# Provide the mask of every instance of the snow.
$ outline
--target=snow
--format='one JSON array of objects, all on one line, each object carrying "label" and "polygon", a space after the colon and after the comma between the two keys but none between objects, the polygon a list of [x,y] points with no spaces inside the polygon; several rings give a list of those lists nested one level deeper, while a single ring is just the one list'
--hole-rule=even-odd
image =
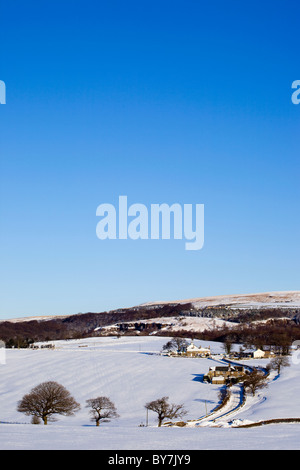
[{"label": "snow", "polygon": [[[299,364],[294,364],[290,358],[290,366],[282,369],[282,370],[279,376],[274,371],[271,376],[272,380],[268,383],[268,388],[258,393],[258,395],[250,401],[251,406],[245,407],[245,410],[239,414],[239,419],[248,419],[252,421],[258,421],[276,418],[300,418],[300,398],[299,394],[300,382],[300,368]],[[266,360],[259,360],[258,364],[265,365],[270,361]],[[252,365],[256,363],[256,361],[252,361]]]},{"label": "snow", "polygon": [[27,322],[34,321],[47,321],[55,319],[62,319],[67,318],[67,315],[48,315],[46,316],[30,316],[26,317],[10,318],[2,320],[0,320],[0,324],[2,322],[6,322],[17,323],[24,322],[29,321]]},{"label": "snow", "polygon": [[[211,330],[217,328],[225,328],[223,327],[231,328],[235,327],[238,323],[222,320],[224,319],[190,316],[178,316],[176,317],[158,317],[142,320],[141,319],[141,323],[150,324],[154,323],[161,324],[162,326],[160,331],[166,332],[170,335],[177,331],[187,331],[202,332],[206,330]],[[118,323],[113,325],[106,326],[104,327],[96,328],[95,331],[100,330],[102,331],[102,335],[106,330],[109,334],[117,334],[119,331]],[[123,324],[134,325],[135,322],[122,322]],[[132,330],[134,327],[132,326]]]},{"label": "snow", "polygon": [[294,291],[278,292],[270,292],[253,294],[235,295],[223,295],[217,296],[171,301],[151,302],[144,304],[145,306],[162,305],[170,303],[175,304],[184,304],[191,303],[196,308],[203,308],[223,305],[230,306],[233,308],[262,308],[266,307],[270,308],[285,307],[295,308],[300,307],[300,291]]},{"label": "snow", "polygon": [[[279,377],[275,375],[268,388],[261,391],[258,396],[246,402],[244,407],[212,425],[202,426],[195,425],[198,419],[211,412],[219,403],[218,394],[221,386],[203,383],[202,377],[215,363],[214,359],[170,357],[159,355],[163,345],[171,338],[147,337],[107,337],[54,342],[55,350],[43,349],[10,349],[6,350],[6,365],[0,365],[1,376],[0,413],[0,449],[125,449],[153,449],[188,450],[199,449],[299,449],[299,438],[300,424],[280,424],[244,429],[237,428],[233,425],[273,418],[300,417],[300,397],[298,393],[300,383],[299,364],[292,364],[283,370]],[[72,417],[57,416],[57,421],[46,426],[30,424],[30,418],[16,411],[17,402],[36,385],[47,380],[54,380],[64,385],[81,405],[81,410]],[[188,413],[183,420],[190,420],[189,425],[183,428],[169,427],[157,428],[156,415],[150,411],[148,415],[148,427],[139,425],[146,424],[145,402],[168,395],[171,403],[183,403]],[[120,417],[97,427],[90,421],[85,401],[100,395],[108,396],[115,404]],[[212,353],[219,354],[222,350],[222,344],[195,340],[197,346],[211,347]],[[269,361],[263,360],[243,361],[248,365],[264,365]]]}]

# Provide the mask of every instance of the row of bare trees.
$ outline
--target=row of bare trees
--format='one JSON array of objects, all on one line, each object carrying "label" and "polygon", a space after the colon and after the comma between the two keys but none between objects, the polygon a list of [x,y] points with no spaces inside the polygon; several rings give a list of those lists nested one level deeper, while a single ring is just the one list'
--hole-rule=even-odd
[{"label": "row of bare trees", "polygon": [[[80,408],[80,404],[73,398],[68,390],[62,385],[54,381],[48,381],[40,384],[35,387],[18,402],[17,411],[23,413],[28,416],[32,416],[32,424],[38,424],[42,421],[46,425],[51,421],[55,421],[55,415],[73,416]],[[91,420],[95,422],[96,426],[99,426],[101,421],[109,421],[110,419],[119,417],[114,403],[107,397],[103,396],[98,397],[86,400],[86,406],[89,410],[91,416]],[[157,412],[158,426],[160,426],[165,418],[171,419],[182,417],[186,412],[183,405],[169,404],[167,396],[150,402],[145,405],[145,409]]]},{"label": "row of bare trees", "polygon": [[[42,420],[45,425],[50,421],[55,421],[54,415],[72,416],[76,412],[80,410],[80,404],[73,398],[68,390],[62,385],[54,381],[48,381],[40,384],[33,388],[30,393],[23,396],[22,400],[18,402],[17,411],[32,416],[32,423],[37,424]],[[101,420],[109,420],[107,419],[118,417],[115,406],[111,400],[106,397],[101,396],[86,401],[86,407],[90,408],[90,412],[92,416],[92,420],[99,426]]]}]

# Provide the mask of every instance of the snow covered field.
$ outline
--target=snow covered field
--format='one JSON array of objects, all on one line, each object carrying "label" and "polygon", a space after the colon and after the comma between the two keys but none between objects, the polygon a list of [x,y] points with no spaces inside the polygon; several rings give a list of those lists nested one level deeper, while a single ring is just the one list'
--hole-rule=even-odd
[{"label": "snow covered field", "polygon": [[[168,338],[150,337],[108,337],[56,342],[54,350],[41,349],[35,350],[6,350],[6,365],[0,365],[1,381],[0,408],[0,449],[93,449],[138,450],[249,449],[300,449],[299,436],[300,424],[278,424],[246,429],[235,428],[229,425],[222,427],[212,427],[190,426],[182,428],[167,427],[157,428],[156,415],[150,411],[148,415],[148,427],[139,425],[146,424],[145,402],[169,395],[170,402],[183,403],[188,413],[184,420],[198,419],[217,406],[220,386],[202,383],[201,378],[214,363],[211,359],[175,358],[157,355]],[[300,364],[291,363],[291,367],[285,368],[280,376],[276,378],[253,400],[230,419],[242,419],[246,422],[272,418],[300,418]],[[36,385],[47,380],[54,380],[64,385],[81,405],[81,410],[72,417],[57,416],[57,421],[46,426],[30,424],[30,417],[16,412],[17,402]],[[120,417],[97,428],[89,419],[88,411],[85,407],[85,401],[100,395],[108,396],[115,404]],[[220,353],[222,345],[217,343],[195,342],[204,346],[210,345],[213,353]],[[264,361],[253,361],[257,365]]]}]

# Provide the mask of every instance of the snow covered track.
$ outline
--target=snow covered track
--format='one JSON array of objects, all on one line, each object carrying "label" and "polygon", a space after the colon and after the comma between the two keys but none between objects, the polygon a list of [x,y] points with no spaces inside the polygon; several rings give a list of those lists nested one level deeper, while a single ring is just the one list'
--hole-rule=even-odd
[{"label": "snow covered track", "polygon": [[212,413],[210,417],[199,422],[199,425],[203,426],[210,425],[215,425],[222,421],[226,420],[233,415],[232,414],[237,412],[243,404],[243,388],[239,383],[230,387],[230,394],[228,402],[222,407],[217,411]]}]

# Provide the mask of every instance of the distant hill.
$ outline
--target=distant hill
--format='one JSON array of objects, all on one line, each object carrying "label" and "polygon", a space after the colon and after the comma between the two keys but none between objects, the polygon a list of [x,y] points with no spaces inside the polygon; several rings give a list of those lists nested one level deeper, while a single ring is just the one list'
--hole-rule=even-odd
[{"label": "distant hill", "polygon": [[[32,317],[11,319],[0,322],[0,339],[12,345],[24,345],[34,341],[39,341],[76,338],[112,334],[167,334],[166,329],[162,328],[162,318],[170,318],[199,317],[243,324],[251,322],[284,319],[299,327],[300,332],[300,291],[292,291],[288,292],[272,292],[253,294],[219,296],[188,299],[184,300],[151,302],[128,308],[119,309],[107,312],[92,312],[63,316]],[[185,330],[185,335],[190,336],[198,330]],[[113,327],[110,334],[109,326]]]},{"label": "distant hill", "polygon": [[259,293],[239,295],[223,295],[189,299],[172,301],[151,302],[143,304],[145,306],[150,306],[170,304],[186,304],[190,303],[196,309],[201,309],[201,308],[226,306],[232,308],[276,308],[280,307],[296,308],[300,308],[300,291],[294,291],[278,292],[273,292]]}]

